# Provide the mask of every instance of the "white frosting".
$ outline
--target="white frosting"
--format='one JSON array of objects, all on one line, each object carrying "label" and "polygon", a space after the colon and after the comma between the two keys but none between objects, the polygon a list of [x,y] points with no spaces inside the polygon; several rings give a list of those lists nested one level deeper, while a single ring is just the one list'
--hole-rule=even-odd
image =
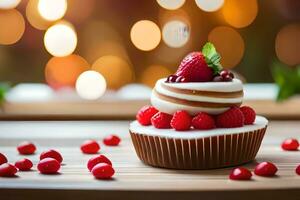
[{"label": "white frosting", "polygon": [[152,126],[144,126],[140,125],[137,121],[131,122],[129,130],[132,132],[137,134],[141,134],[153,136],[167,137],[168,138],[189,139],[202,138],[214,136],[224,135],[237,134],[245,132],[253,131],[261,129],[267,126],[268,122],[269,121],[265,118],[261,116],[256,116],[256,119],[253,125],[246,125],[242,127],[236,128],[219,128],[208,130],[196,130],[192,129],[187,131],[177,131],[173,129],[158,129]]}]

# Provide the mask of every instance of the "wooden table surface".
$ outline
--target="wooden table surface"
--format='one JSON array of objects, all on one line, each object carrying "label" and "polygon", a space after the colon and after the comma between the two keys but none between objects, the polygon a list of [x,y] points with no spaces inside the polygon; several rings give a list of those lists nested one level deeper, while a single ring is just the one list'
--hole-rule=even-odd
[{"label": "wooden table surface", "polygon": [[[135,153],[128,134],[128,121],[0,121],[0,152],[4,153],[12,163],[23,157],[16,152],[16,145],[22,141],[27,140],[34,142],[38,149],[36,155],[26,156],[34,161],[34,169],[29,172],[18,172],[18,178],[0,178],[0,199],[48,199],[59,198],[70,199],[76,197],[76,199],[86,199],[90,198],[113,199],[181,199],[249,199],[264,197],[264,199],[282,199],[288,195],[292,199],[300,199],[300,176],[296,176],[294,169],[300,162],[300,151],[292,152],[283,152],[280,148],[281,141],[288,137],[295,137],[300,139],[300,121],[272,121],[269,126],[261,148],[255,162],[244,165],[252,170],[256,162],[269,161],[273,162],[279,167],[278,176],[271,178],[266,178],[254,176],[252,181],[228,181],[228,174],[232,168],[209,170],[172,170],[149,167],[140,162]],[[116,133],[123,139],[120,147],[107,147],[102,145],[101,153],[106,155],[112,160],[116,173],[113,180],[107,181],[96,180],[87,170],[86,164],[91,155],[83,155],[78,148],[85,139],[96,139],[100,141],[106,134]],[[43,151],[52,148],[57,149],[62,153],[64,158],[63,165],[58,175],[42,175],[37,172],[36,167],[39,155]]]}]

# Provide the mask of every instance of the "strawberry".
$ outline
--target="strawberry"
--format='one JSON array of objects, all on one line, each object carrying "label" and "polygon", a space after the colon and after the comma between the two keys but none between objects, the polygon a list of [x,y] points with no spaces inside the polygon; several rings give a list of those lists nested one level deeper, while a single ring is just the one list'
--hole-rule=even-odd
[{"label": "strawberry", "polygon": [[223,113],[217,116],[216,123],[218,127],[228,128],[241,127],[244,125],[244,116],[240,109],[237,107],[233,107]]},{"label": "strawberry", "polygon": [[245,122],[244,120],[244,124],[249,125],[249,124],[253,124],[255,120],[256,116],[256,114],[254,110],[251,107],[245,106],[241,107],[240,109],[244,116]]},{"label": "strawberry", "polygon": [[192,125],[195,129],[206,130],[215,128],[215,122],[213,117],[208,114],[204,112],[200,112],[199,114],[192,119]]},{"label": "strawberry", "polygon": [[189,130],[191,126],[192,120],[191,116],[185,111],[181,110],[176,112],[175,112],[171,121],[171,128],[172,126],[175,130],[180,131]]},{"label": "strawberry", "polygon": [[153,126],[159,129],[164,129],[171,128],[170,123],[172,119],[173,116],[169,114],[161,112],[156,113],[151,119],[151,122]]},{"label": "strawberry", "polygon": [[151,118],[159,111],[152,106],[145,106],[141,108],[138,112],[136,116],[137,121],[142,125],[146,126],[151,124]]}]

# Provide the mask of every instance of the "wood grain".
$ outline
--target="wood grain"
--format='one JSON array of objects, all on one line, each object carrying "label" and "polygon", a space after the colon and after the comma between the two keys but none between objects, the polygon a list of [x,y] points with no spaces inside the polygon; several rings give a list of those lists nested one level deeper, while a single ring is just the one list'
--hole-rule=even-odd
[{"label": "wood grain", "polygon": [[[0,199],[35,199],[39,198],[48,199],[58,198],[71,199],[76,195],[76,199],[98,198],[105,199],[118,199],[122,198],[129,199],[170,199],[192,199],[196,198],[213,199],[250,199],[262,197],[266,199],[282,199],[285,195],[298,200],[300,196],[300,176],[296,176],[294,169],[300,162],[300,152],[285,152],[280,149],[280,142],[287,137],[300,137],[300,121],[275,121],[271,122],[256,160],[257,161],[244,165],[252,170],[257,162],[268,161],[274,162],[279,167],[278,176],[273,178],[266,178],[254,176],[252,181],[231,181],[227,178],[231,168],[226,168],[214,170],[172,170],[150,167],[142,163],[136,155],[128,135],[128,121],[45,121],[39,122],[9,121],[0,123],[0,152],[4,153],[12,163],[24,156],[17,155],[16,146],[20,141],[29,140],[37,144],[38,152],[34,155],[26,156],[34,161],[34,170],[27,172],[19,172],[17,178],[0,178]],[[113,162],[116,174],[113,180],[107,181],[95,180],[86,167],[86,162],[92,155],[83,155],[79,149],[79,145],[86,139],[94,139],[101,140],[106,134],[116,133],[122,137],[122,144],[118,147],[107,147],[101,144],[101,152],[109,157]],[[39,153],[50,148],[54,148],[62,152],[64,159],[62,168],[59,175],[42,175],[35,171]]]}]

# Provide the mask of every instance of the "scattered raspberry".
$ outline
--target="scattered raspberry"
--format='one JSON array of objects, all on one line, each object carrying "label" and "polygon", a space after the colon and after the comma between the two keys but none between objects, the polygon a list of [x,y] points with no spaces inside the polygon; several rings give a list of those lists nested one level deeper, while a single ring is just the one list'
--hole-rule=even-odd
[{"label": "scattered raspberry", "polygon": [[244,118],[243,114],[239,108],[237,107],[232,107],[232,108],[221,114],[217,116],[216,123],[218,127],[227,128],[242,127],[244,124]]},{"label": "scattered raspberry", "polygon": [[110,135],[106,136],[103,140],[103,143],[108,146],[115,146],[119,145],[119,144],[121,140],[117,135]]},{"label": "scattered raspberry", "polygon": [[92,170],[93,171],[91,171],[94,177],[98,179],[109,179],[113,176],[115,172],[112,166],[106,163],[100,163],[96,165],[95,165]]},{"label": "scattered raspberry", "polygon": [[300,165],[298,165],[295,170],[296,174],[300,175]]},{"label": "scattered raspberry", "polygon": [[259,163],[256,167],[255,166],[254,173],[259,176],[263,176],[270,177],[275,175],[278,169],[277,168],[273,163],[267,162],[261,162],[263,163]]},{"label": "scattered raspberry", "polygon": [[33,167],[33,163],[31,162],[32,161],[26,158],[20,160],[16,162],[15,163],[15,167],[19,169],[21,171],[28,171]]},{"label": "scattered raspberry", "polygon": [[60,164],[56,159],[48,157],[49,158],[45,158],[41,160],[40,160],[37,166],[37,169],[41,172],[39,173],[46,174],[56,174],[60,168]]},{"label": "scattered raspberry", "polygon": [[100,145],[96,142],[98,141],[92,140],[88,140],[84,142],[80,147],[81,151],[86,154],[96,154],[100,149]]},{"label": "scattered raspberry", "polygon": [[160,112],[156,113],[151,119],[151,122],[153,126],[159,129],[164,129],[171,128],[170,123],[172,119],[173,116],[166,113]]},{"label": "scattered raspberry", "polygon": [[251,107],[247,106],[242,106],[244,107],[240,107],[240,109],[244,116],[244,124],[249,125],[249,124],[253,124],[255,120],[256,117],[256,113],[255,112]]},{"label": "scattered raspberry", "polygon": [[282,149],[288,151],[294,151],[298,150],[299,144],[298,140],[293,138],[288,139],[284,140],[282,144],[281,145]]},{"label": "scattered raspberry", "polygon": [[191,126],[192,121],[192,117],[185,111],[181,110],[174,113],[173,117],[170,123],[173,128],[178,131],[180,131],[189,130]]},{"label": "scattered raspberry", "polygon": [[42,154],[41,152],[40,159],[41,160],[45,158],[52,158],[56,160],[60,163],[64,160],[63,159],[61,155],[58,151],[51,149],[53,150],[44,151]]},{"label": "scattered raspberry", "polygon": [[12,177],[16,175],[14,174],[16,174],[18,170],[17,169],[14,165],[7,163],[3,163],[5,164],[0,165],[0,177]]},{"label": "scattered raspberry", "polygon": [[100,163],[106,163],[110,165],[112,165],[111,161],[105,156],[103,155],[99,155],[95,156],[89,159],[87,164],[87,168],[88,168],[90,172],[92,170],[94,166]]},{"label": "scattered raspberry", "polygon": [[152,106],[145,106],[141,108],[138,112],[136,116],[136,118],[140,124],[145,126],[150,125],[151,125],[151,118],[159,111]]},{"label": "scattered raspberry", "polygon": [[20,143],[17,148],[18,152],[23,155],[27,155],[34,154],[34,153],[36,150],[36,148],[34,144],[30,142],[26,141],[21,143]]},{"label": "scattered raspberry", "polygon": [[192,125],[195,129],[206,130],[215,128],[215,121],[213,117],[208,114],[204,112],[200,112],[199,114],[192,119]]},{"label": "scattered raspberry", "polygon": [[204,55],[200,52],[193,52],[189,54],[182,60],[182,61],[176,73],[177,76],[181,76],[185,78],[188,82],[207,82],[212,80],[213,78],[213,69],[208,66],[205,60],[205,59]]},{"label": "scattered raspberry", "polygon": [[0,165],[4,163],[7,163],[7,159],[5,155],[1,153],[0,154]]},{"label": "scattered raspberry", "polygon": [[241,167],[237,168],[236,168],[232,170],[229,176],[230,179],[233,180],[250,180],[252,176],[252,174],[248,169]]}]

